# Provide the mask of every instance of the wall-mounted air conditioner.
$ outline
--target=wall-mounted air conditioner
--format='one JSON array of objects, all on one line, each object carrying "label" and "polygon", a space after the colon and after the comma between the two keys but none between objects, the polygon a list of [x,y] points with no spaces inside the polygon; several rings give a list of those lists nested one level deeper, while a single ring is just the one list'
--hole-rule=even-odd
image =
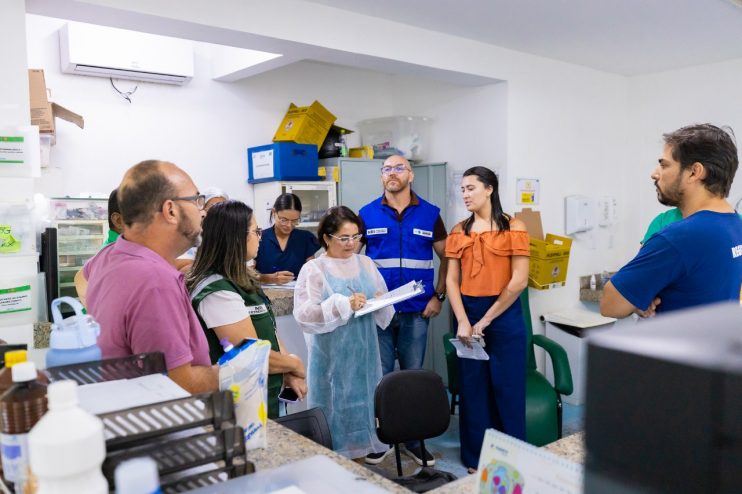
[{"label": "wall-mounted air conditioner", "polygon": [[60,31],[60,55],[62,72],[73,74],[134,80],[180,85],[187,83],[193,76],[193,49],[190,41],[167,37],[113,28],[79,23],[67,23]]}]

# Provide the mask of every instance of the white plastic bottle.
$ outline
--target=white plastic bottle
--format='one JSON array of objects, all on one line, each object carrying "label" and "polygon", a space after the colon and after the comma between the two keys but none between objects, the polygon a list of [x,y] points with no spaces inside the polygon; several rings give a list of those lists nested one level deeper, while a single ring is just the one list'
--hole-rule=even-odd
[{"label": "white plastic bottle", "polygon": [[159,482],[159,475],[156,462],[151,457],[142,457],[126,461],[117,466],[114,473],[115,487],[116,494],[162,494]]},{"label": "white plastic bottle", "polygon": [[31,469],[38,481],[38,494],[104,494],[108,492],[108,484],[101,471],[101,466],[105,458],[105,444],[102,420],[78,406],[77,383],[70,381],[59,381],[49,385],[47,391],[48,404],[49,410],[31,430],[29,434],[29,457]]}]

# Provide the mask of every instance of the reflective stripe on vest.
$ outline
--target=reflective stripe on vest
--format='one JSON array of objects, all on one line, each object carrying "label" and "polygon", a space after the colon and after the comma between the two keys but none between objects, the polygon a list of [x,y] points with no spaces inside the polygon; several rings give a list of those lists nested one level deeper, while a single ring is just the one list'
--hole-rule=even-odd
[{"label": "reflective stripe on vest", "polygon": [[433,260],[426,260],[410,259],[404,258],[402,259],[394,258],[388,259],[373,259],[374,263],[380,268],[400,268],[398,267],[413,269],[433,269],[434,265]]}]

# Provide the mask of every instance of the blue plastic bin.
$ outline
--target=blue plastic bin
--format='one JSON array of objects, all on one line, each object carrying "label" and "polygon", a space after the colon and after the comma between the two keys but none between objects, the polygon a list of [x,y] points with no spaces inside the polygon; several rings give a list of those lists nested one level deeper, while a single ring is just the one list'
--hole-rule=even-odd
[{"label": "blue plastic bin", "polygon": [[280,180],[322,180],[318,173],[318,152],[315,144],[299,144],[291,142],[277,142],[267,145],[247,148],[248,166],[248,183],[259,183]]}]

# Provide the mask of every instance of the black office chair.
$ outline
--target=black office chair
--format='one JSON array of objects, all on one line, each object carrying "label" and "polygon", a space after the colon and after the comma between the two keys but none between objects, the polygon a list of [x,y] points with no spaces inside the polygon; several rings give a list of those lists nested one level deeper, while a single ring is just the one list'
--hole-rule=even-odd
[{"label": "black office chair", "polygon": [[311,409],[284,416],[276,419],[274,421],[295,432],[329,449],[333,449],[332,439],[330,430],[324,410],[320,407],[316,407]]},{"label": "black office chair", "polygon": [[455,415],[456,406],[459,405],[459,392],[460,394],[458,379],[458,360],[455,348],[449,340],[457,336],[452,332],[448,332],[443,335],[444,354],[446,358],[448,385],[448,390],[451,396],[450,409],[450,414]]},{"label": "black office chair", "polygon": [[394,446],[398,477],[391,480],[415,492],[425,492],[456,479],[453,474],[429,467],[423,454],[423,466],[419,472],[412,476],[402,477],[401,458],[398,444],[419,439],[423,451],[425,451],[424,440],[436,437],[444,433],[448,428],[450,419],[447,393],[440,376],[428,370],[416,369],[395,371],[384,376],[377,386],[375,393],[375,414],[377,421],[377,435],[380,441]]}]

